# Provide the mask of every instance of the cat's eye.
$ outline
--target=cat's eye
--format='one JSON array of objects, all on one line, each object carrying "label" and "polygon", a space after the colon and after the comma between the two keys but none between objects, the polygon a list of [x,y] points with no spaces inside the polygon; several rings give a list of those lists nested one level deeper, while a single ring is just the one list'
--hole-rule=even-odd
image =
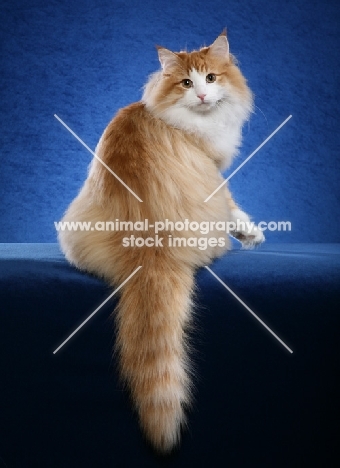
[{"label": "cat's eye", "polygon": [[214,74],[208,74],[206,77],[206,82],[208,83],[212,83],[216,81],[216,75]]},{"label": "cat's eye", "polygon": [[191,88],[193,85],[192,81],[189,79],[183,79],[181,82],[182,86],[185,88]]}]

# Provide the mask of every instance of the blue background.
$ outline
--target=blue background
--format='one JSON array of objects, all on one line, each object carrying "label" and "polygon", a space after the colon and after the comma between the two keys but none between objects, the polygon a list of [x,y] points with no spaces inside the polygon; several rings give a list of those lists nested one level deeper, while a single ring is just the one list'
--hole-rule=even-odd
[{"label": "blue background", "polygon": [[55,112],[93,149],[106,126],[118,109],[140,99],[143,85],[148,74],[159,68],[154,44],[160,44],[173,50],[190,49],[210,44],[226,25],[232,53],[239,59],[241,68],[255,94],[256,112],[244,129],[244,143],[231,171],[243,160],[289,115],[294,116],[283,128],[231,181],[231,187],[236,199],[246,211],[253,215],[255,221],[288,220],[292,222],[292,232],[267,233],[267,242],[340,242],[338,214],[339,210],[339,80],[338,76],[339,54],[339,10],[337,1],[274,0],[242,1],[216,0],[212,2],[194,0],[178,1],[134,0],[125,2],[112,0],[86,1],[34,1],[12,0],[2,2],[1,52],[1,140],[0,203],[1,223],[0,242],[56,242],[56,234],[53,222],[59,219],[82,185],[92,156],[61,125],[53,116]]}]

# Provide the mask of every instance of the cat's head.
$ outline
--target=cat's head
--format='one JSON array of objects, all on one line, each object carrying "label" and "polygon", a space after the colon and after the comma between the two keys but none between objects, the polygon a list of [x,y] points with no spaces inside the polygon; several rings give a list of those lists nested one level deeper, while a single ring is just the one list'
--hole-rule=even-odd
[{"label": "cat's head", "polygon": [[200,115],[205,116],[223,112],[242,121],[248,117],[252,107],[252,95],[240,70],[237,66],[235,58],[230,54],[228,41],[225,31],[208,47],[204,47],[197,51],[176,53],[162,47],[157,47],[162,70],[152,74],[144,89],[143,101],[149,109],[160,117],[170,115],[174,110],[193,118]]}]

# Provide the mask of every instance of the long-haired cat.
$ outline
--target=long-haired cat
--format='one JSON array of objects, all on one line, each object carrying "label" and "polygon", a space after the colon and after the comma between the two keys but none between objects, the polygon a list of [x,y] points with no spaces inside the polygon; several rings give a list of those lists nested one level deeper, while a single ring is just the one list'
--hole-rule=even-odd
[{"label": "long-haired cat", "polygon": [[[192,298],[195,271],[229,249],[229,234],[218,229],[218,222],[235,221],[249,221],[249,217],[237,207],[225,186],[208,201],[204,202],[223,181],[220,170],[229,166],[240,143],[242,125],[248,118],[252,109],[252,95],[229,49],[226,33],[224,31],[212,44],[197,51],[175,53],[162,47],[157,47],[161,68],[149,78],[141,101],[120,110],[105,130],[96,149],[96,154],[142,201],[138,200],[99,160],[93,158],[88,176],[79,194],[67,210],[62,221],[91,221],[93,227],[97,221],[149,221],[148,230],[67,231],[59,232],[59,242],[68,260],[78,268],[102,277],[114,287],[119,286],[137,267],[143,266],[120,290],[119,304],[115,313],[117,333],[115,349],[117,353],[121,378],[127,384],[145,435],[156,449],[163,452],[170,451],[179,441],[181,428],[185,423],[185,410],[190,403],[191,383],[187,331],[191,320]],[[161,233],[162,240],[153,246],[138,246],[125,242],[131,235],[144,239],[156,237],[155,223],[164,221],[177,222],[187,220],[198,222],[210,222],[211,230],[204,234],[195,228],[174,232],[169,224]],[[243,229],[232,234],[248,246],[262,242],[264,234],[254,225],[251,230]],[[171,245],[171,236],[185,239],[175,247]],[[201,238],[206,238],[206,244],[198,244]]]}]

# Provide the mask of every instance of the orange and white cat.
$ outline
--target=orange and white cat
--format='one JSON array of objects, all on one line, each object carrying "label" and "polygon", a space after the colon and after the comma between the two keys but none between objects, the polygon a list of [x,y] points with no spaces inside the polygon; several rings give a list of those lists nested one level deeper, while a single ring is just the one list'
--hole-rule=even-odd
[{"label": "orange and white cat", "polygon": [[[93,226],[96,222],[116,221],[148,221],[149,225],[146,231],[133,231],[128,233],[144,239],[155,237],[155,223],[166,220],[177,222],[187,219],[199,223],[209,221],[213,227],[222,221],[250,221],[248,215],[238,208],[225,186],[208,201],[203,202],[223,181],[220,171],[230,165],[240,143],[242,126],[252,112],[252,95],[229,49],[227,34],[223,32],[210,47],[204,47],[197,51],[175,53],[162,47],[157,47],[161,68],[149,78],[141,101],[120,110],[105,130],[96,149],[96,154],[100,160],[93,158],[88,176],[79,194],[67,210],[63,221],[91,221]],[[116,288],[138,267],[143,266],[120,290],[119,304],[115,313],[117,330],[116,349],[121,377],[130,391],[144,434],[156,449],[163,452],[170,451],[179,441],[181,428],[185,423],[185,410],[190,404],[191,385],[187,330],[190,325],[195,271],[229,249],[229,234],[214,228],[204,235],[196,229],[181,230],[180,236],[189,242],[173,247],[167,242],[174,231],[162,231],[163,243],[152,247],[125,245],[126,231],[59,231],[59,240],[63,251],[70,262],[77,267],[101,277]],[[262,231],[254,227],[231,233],[247,246],[259,244],[264,240]],[[191,240],[204,237],[209,240],[205,248],[200,248]],[[107,168],[117,175],[142,201],[138,200]]]}]

